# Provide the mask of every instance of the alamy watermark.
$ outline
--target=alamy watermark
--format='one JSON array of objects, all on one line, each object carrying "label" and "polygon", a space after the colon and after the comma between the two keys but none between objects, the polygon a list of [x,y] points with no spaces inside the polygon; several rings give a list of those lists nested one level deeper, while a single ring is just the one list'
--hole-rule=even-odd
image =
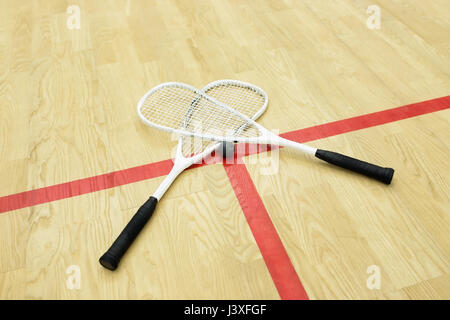
[{"label": "alamy watermark", "polygon": [[371,265],[367,268],[366,273],[371,275],[366,279],[366,287],[371,290],[377,289],[378,291],[381,287],[381,276],[380,267],[376,265]]},{"label": "alamy watermark", "polygon": [[81,11],[79,6],[77,5],[71,5],[67,7],[66,13],[69,15],[67,19],[66,25],[69,30],[80,29],[81,27]]},{"label": "alamy watermark", "polygon": [[[215,152],[197,160],[194,164],[199,164],[203,163],[208,164],[244,164],[244,158],[248,159],[245,162],[249,164],[258,164],[259,175],[274,175],[278,173],[279,169],[279,149],[275,140],[275,145],[271,145],[269,139],[269,144],[241,143],[234,144],[234,154],[229,154],[225,157],[220,151],[221,146],[215,150]],[[176,133],[172,133],[171,138],[172,141],[178,141],[178,145],[173,148],[171,154],[172,159],[176,159],[177,153],[181,152],[182,155],[187,158],[203,152],[213,145],[217,145],[221,141],[209,142],[201,137],[181,137]],[[221,136],[232,137],[235,133],[232,129],[224,133],[211,129],[207,133],[212,136],[223,137]],[[194,124],[190,124],[194,127],[193,132],[203,132],[201,122]],[[273,134],[278,135],[279,130],[270,130]],[[233,142],[224,142],[228,144],[233,144]]]},{"label": "alamy watermark", "polygon": [[375,5],[370,5],[367,9],[366,13],[370,15],[367,20],[366,23],[367,28],[371,30],[380,29],[381,27],[381,10],[379,6]]},{"label": "alamy watermark", "polygon": [[66,280],[66,287],[70,290],[80,290],[81,288],[81,270],[79,266],[77,265],[71,265],[66,269],[66,273],[68,276]]}]

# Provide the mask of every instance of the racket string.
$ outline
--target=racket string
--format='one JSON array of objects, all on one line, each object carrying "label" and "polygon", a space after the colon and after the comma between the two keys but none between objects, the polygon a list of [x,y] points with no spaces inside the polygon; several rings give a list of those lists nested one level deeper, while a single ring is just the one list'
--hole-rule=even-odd
[{"label": "racket string", "polygon": [[[231,83],[225,83],[223,84],[214,86],[211,88],[205,91],[205,93],[219,101],[226,104],[245,115],[252,118],[260,112],[263,112],[267,102],[267,97],[259,93],[251,87],[238,85]],[[209,147],[217,142],[195,138],[190,139],[183,139],[183,155],[197,154],[198,153]],[[241,123],[239,127],[232,129],[234,134],[238,133],[241,130],[245,129],[245,123]],[[195,141],[197,140],[203,140],[201,141]]]},{"label": "racket string", "polygon": [[[175,85],[163,87],[149,95],[140,108],[140,112],[147,120],[158,125],[175,129],[181,128],[188,132],[220,136],[229,135],[245,137],[255,137],[261,135],[257,129],[247,124],[246,118],[231,112],[208,98],[212,97],[247,116],[252,117],[266,104],[266,97],[251,88],[230,84],[224,84],[212,88],[206,92],[208,96],[190,89]],[[198,138],[194,139],[183,137],[183,156],[190,156],[199,153],[216,142]]]},{"label": "racket string", "polygon": [[[222,135],[226,129],[235,129],[237,124],[242,125],[243,119],[238,115],[234,114],[210,101],[203,96],[199,98],[195,92],[180,88],[169,88],[166,90],[160,90],[148,97],[141,110],[143,115],[150,121],[161,124],[167,127],[175,128],[179,128],[186,119],[186,109],[190,107],[189,118],[191,123],[195,120],[195,126],[190,128],[192,132],[199,132],[201,131],[209,133],[216,130],[216,134]],[[238,101],[242,104],[247,104],[241,97]],[[164,113],[158,112],[162,107],[165,111]],[[190,103],[196,101],[194,105]],[[257,134],[257,129],[253,134]]]}]

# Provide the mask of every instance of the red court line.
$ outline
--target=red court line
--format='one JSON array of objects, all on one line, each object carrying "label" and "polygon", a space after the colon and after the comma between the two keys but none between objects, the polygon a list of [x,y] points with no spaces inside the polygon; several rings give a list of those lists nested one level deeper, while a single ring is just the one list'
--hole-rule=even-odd
[{"label": "red court line", "polygon": [[[257,244],[281,299],[294,299],[305,300],[309,299],[306,292],[279,236],[245,165],[238,164],[236,165],[224,165],[228,177]],[[290,132],[281,135],[285,138],[301,142],[305,142],[387,123],[427,113],[445,109],[450,107],[450,96],[443,98],[386,110],[313,127]]]},{"label": "red court line", "polygon": [[293,300],[291,299],[305,300],[309,299],[305,290],[299,278],[281,241],[268,213],[244,164],[239,164],[233,165],[225,164],[224,166],[236,196],[239,202],[255,240],[280,296],[284,300]]},{"label": "red court line", "polygon": [[409,118],[450,108],[450,96],[438,98],[411,104],[381,111],[345,119],[332,122],[303,129],[293,131],[280,135],[285,138],[300,142],[306,142],[324,138],[358,130],[381,125]]},{"label": "red court line", "polygon": [[171,159],[144,165],[91,177],[32,190],[6,196],[0,198],[0,213],[32,206],[49,202],[81,195],[143,180],[157,177],[168,174],[173,165],[173,161]]},{"label": "red court line", "polygon": [[[241,164],[235,165],[225,165],[225,169],[249,225],[276,287],[282,299],[308,299],[307,295],[271,220],[245,166]],[[97,191],[168,174],[172,166],[171,159],[158,162],[65,183],[6,196],[0,198],[0,213]],[[450,104],[450,96],[440,98],[364,115],[286,133],[281,136],[297,141],[305,142],[340,134],[404,119],[449,108]],[[248,150],[247,154],[255,152]]]},{"label": "red court line", "polygon": [[[6,196],[0,197],[0,213],[6,212],[71,197],[89,193],[144,180],[168,174],[172,165],[172,160],[166,160],[132,168],[117,171],[105,174],[23,192]],[[305,142],[340,134],[387,123],[446,109],[450,107],[450,96],[439,98],[355,117],[298,130],[283,134],[282,137],[298,141]]]}]

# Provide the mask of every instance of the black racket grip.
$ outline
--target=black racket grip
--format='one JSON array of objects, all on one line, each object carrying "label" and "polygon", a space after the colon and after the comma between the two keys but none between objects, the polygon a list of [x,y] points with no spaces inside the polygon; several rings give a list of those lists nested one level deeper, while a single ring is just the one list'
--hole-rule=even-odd
[{"label": "black racket grip", "polygon": [[394,169],[390,168],[386,168],[382,167],[372,164],[350,157],[334,152],[329,151],[320,149],[317,149],[315,156],[320,159],[337,166],[359,173],[371,178],[375,179],[388,185],[390,184],[394,173]]},{"label": "black racket grip", "polygon": [[152,196],[141,206],[108,250],[99,260],[100,264],[104,267],[110,270],[115,270],[117,267],[122,257],[150,218],[155,210],[158,199]]}]

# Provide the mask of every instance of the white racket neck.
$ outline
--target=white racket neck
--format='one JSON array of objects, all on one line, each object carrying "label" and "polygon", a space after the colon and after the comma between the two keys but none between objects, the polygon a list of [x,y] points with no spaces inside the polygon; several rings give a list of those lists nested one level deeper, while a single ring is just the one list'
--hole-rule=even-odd
[{"label": "white racket neck", "polygon": [[277,141],[280,146],[289,147],[304,153],[314,155],[316,152],[317,148],[311,147],[310,146],[299,143],[282,138],[276,135]]},{"label": "white racket neck", "polygon": [[174,161],[174,165],[169,173],[160,185],[153,195],[159,201],[173,182],[178,176],[181,173],[196,160],[192,158],[187,158],[183,157],[182,152],[182,146],[183,144],[181,136],[178,141],[175,160]]},{"label": "white racket neck", "polygon": [[273,145],[277,145],[292,148],[301,152],[308,154],[315,155],[317,148],[311,147],[307,145],[285,139],[271,132],[256,122],[252,121],[252,123],[263,135],[258,137],[253,138],[249,138],[247,142],[251,143],[255,143]]},{"label": "white racket neck", "polygon": [[159,201],[177,177],[186,169],[192,165],[201,162],[204,157],[211,154],[215,150],[220,146],[220,143],[215,144],[206,148],[203,152],[196,154],[191,157],[184,157],[182,153],[182,145],[183,147],[182,137],[180,137],[178,142],[175,160],[174,161],[174,165],[169,173],[158,188],[153,195]]},{"label": "white racket neck", "polygon": [[166,177],[154,193],[153,196],[154,197],[158,199],[158,201],[160,200],[170,186],[180,173],[184,171],[186,167],[190,165],[190,161],[188,164],[186,161],[175,161],[175,163],[169,174]]}]

